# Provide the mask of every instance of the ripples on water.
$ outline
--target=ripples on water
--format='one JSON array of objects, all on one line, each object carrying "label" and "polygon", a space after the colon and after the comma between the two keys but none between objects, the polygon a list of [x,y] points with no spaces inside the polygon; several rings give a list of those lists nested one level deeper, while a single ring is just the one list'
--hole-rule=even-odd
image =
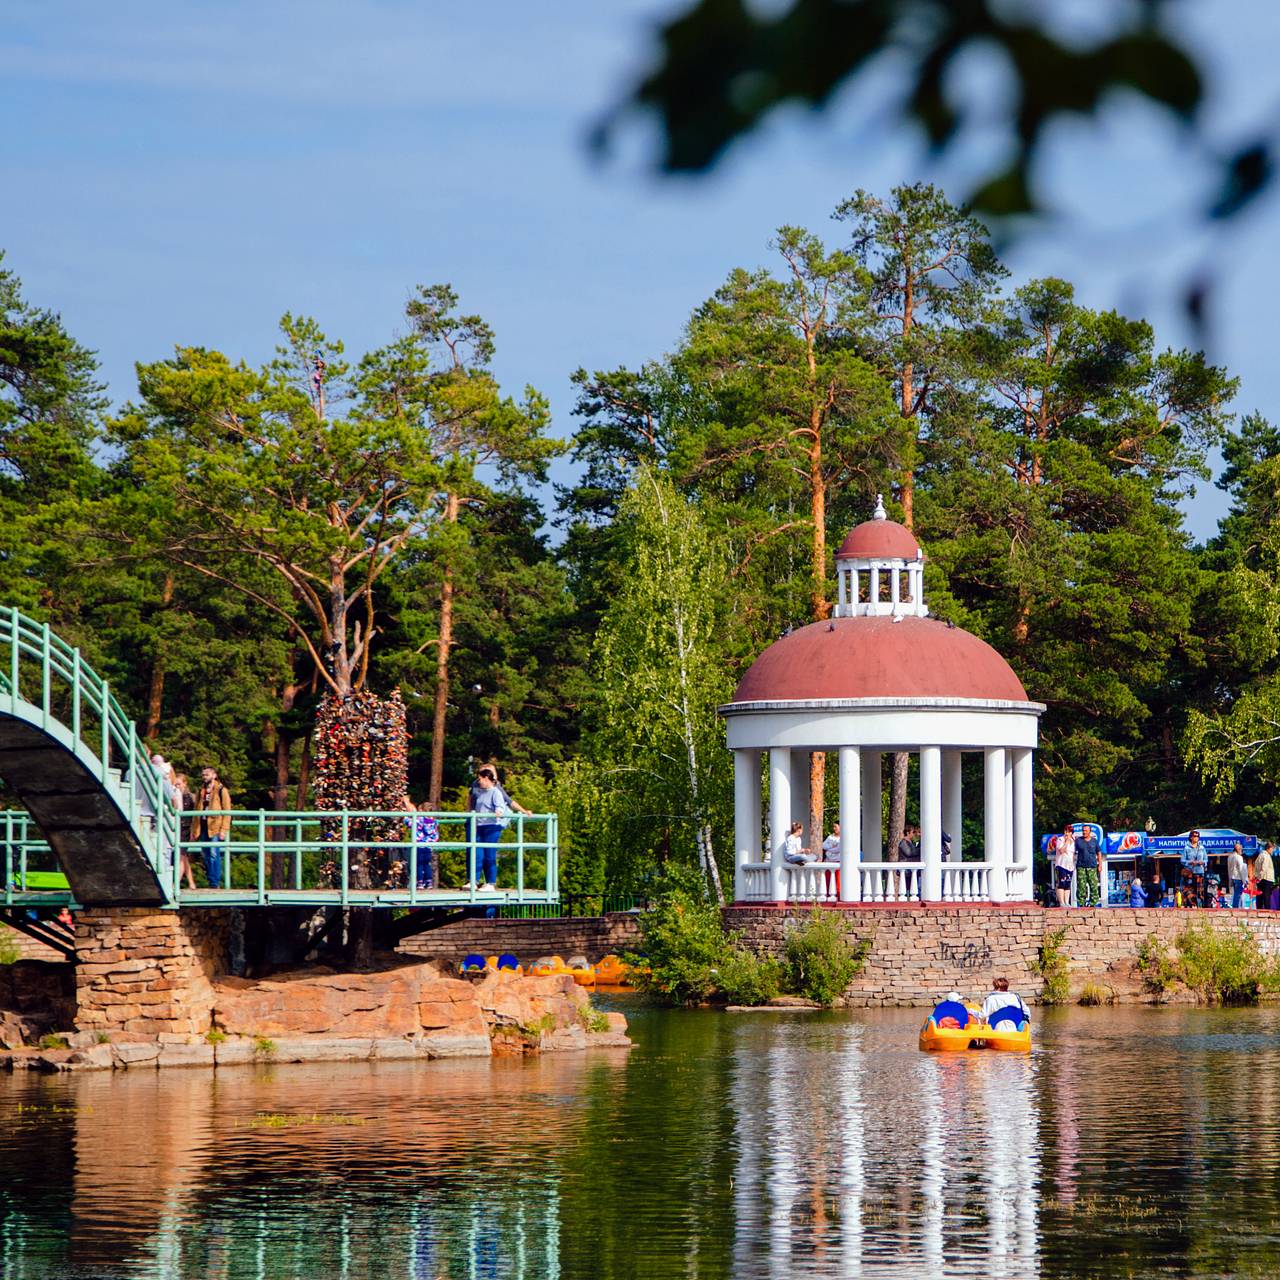
[{"label": "ripples on water", "polygon": [[627,1005],[637,1048],[517,1062],[395,1063],[0,1079],[0,1271],[9,1280],[39,1277],[520,1277],[953,1277],[958,1278],[1280,1275],[1280,1151],[1276,1095],[1280,1072],[1280,1010],[1069,1010],[1044,1016],[1033,1055],[924,1055],[917,1050],[918,1011],[818,1015],[674,1013]]}]

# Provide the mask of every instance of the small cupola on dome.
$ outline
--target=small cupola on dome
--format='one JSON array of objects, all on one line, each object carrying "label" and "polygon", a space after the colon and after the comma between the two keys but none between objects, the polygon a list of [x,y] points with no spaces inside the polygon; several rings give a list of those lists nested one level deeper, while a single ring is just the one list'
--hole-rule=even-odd
[{"label": "small cupola on dome", "polygon": [[903,616],[925,617],[929,613],[923,598],[923,553],[909,528],[887,518],[882,495],[878,494],[872,519],[856,526],[847,536],[835,556],[838,592],[834,613],[836,617]]}]

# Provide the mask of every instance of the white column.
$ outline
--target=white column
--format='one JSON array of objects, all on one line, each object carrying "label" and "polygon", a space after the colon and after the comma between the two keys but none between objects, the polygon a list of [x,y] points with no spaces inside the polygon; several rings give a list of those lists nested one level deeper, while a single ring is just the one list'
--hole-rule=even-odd
[{"label": "white column", "polygon": [[862,748],[861,753],[861,805],[862,809],[861,836],[862,861],[882,861],[882,805],[881,752]]},{"label": "white column", "polygon": [[[810,752],[792,750],[791,755],[791,794],[792,822],[799,821],[803,824],[802,847],[812,850],[814,846],[810,817]],[[817,844],[821,845],[821,834],[817,838]]]},{"label": "white column", "polygon": [[990,866],[990,900],[999,902],[1005,900],[1005,868],[1007,860],[1005,849],[1006,823],[1005,774],[1005,750],[1001,748],[987,748],[984,752],[984,859]]},{"label": "white column", "polygon": [[771,897],[774,902],[785,901],[785,884],[781,848],[791,826],[791,752],[784,748],[774,748],[769,751],[770,790],[770,865]]},{"label": "white column", "polygon": [[[870,600],[872,604],[878,607],[880,596],[880,572],[879,568],[873,567],[870,571]],[[873,615],[879,609],[873,609],[872,611]]]},{"label": "white column", "polygon": [[956,862],[962,861],[962,767],[963,753],[958,750],[945,750],[942,754],[942,825],[951,838],[951,861]]},{"label": "white column", "polygon": [[921,901],[938,902],[942,900],[941,845],[942,822],[941,772],[941,749],[935,746],[921,746],[919,753],[919,769],[921,832]]},{"label": "white column", "polygon": [[841,828],[840,881],[839,901],[844,902],[857,902],[862,897],[859,865],[861,844],[861,787],[860,750],[855,747],[842,747],[838,752],[839,819]]},{"label": "white column", "polygon": [[891,601],[896,611],[900,603],[900,571],[897,567],[890,570],[891,592]]},{"label": "white column", "polygon": [[1014,859],[1013,783],[1013,749],[1006,748],[1005,753],[1005,834],[1004,845],[1006,864],[1011,863]]},{"label": "white column", "polygon": [[1029,897],[1034,842],[1033,819],[1033,789],[1032,750],[1027,748],[1013,750],[1013,838],[1011,862],[1025,865],[1027,870],[1019,874],[1019,899]]},{"label": "white column", "polygon": [[746,899],[746,890],[743,866],[749,862],[759,862],[761,855],[761,799],[760,754],[758,750],[740,749],[734,751],[735,805],[735,863],[734,900],[740,902]]}]

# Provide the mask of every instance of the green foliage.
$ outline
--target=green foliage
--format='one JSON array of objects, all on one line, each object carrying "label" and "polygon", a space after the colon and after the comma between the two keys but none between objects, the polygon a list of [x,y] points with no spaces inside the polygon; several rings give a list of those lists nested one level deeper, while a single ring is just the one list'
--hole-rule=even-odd
[{"label": "green foliage", "polygon": [[1083,1006],[1094,1007],[1114,1003],[1114,993],[1107,987],[1090,981],[1083,984],[1079,996],[1078,1003]]},{"label": "green foliage", "polygon": [[696,872],[686,868],[670,871],[640,921],[643,953],[627,957],[637,987],[671,1004],[690,1005],[715,1000],[737,1005],[763,1005],[785,990],[831,1005],[860,969],[867,948],[849,945],[834,914],[816,909],[809,921],[788,936],[786,961],[758,957],[740,944],[736,935],[724,931],[719,909],[704,897]]},{"label": "green foliage", "polygon": [[1149,989],[1163,994],[1180,983],[1195,992],[1203,1001],[1211,1003],[1256,1003],[1260,994],[1280,992],[1280,958],[1264,955],[1255,932],[1244,924],[1221,930],[1202,924],[1189,926],[1178,934],[1172,955],[1153,935],[1144,940],[1138,950],[1138,966]]},{"label": "green foliage", "polygon": [[671,869],[652,898],[651,905],[639,918],[643,953],[625,957],[632,970],[632,980],[637,988],[674,1005],[694,1005],[708,1000],[717,989],[718,972],[725,959],[727,944],[718,907],[706,898],[697,872],[688,867]]},{"label": "green foliage", "polygon": [[1066,1003],[1069,997],[1069,980],[1068,973],[1070,957],[1064,945],[1068,929],[1066,925],[1056,930],[1046,932],[1042,939],[1036,958],[1028,962],[1028,970],[1042,979],[1043,987],[1040,999],[1043,1004],[1054,1005]]},{"label": "green foliage", "polygon": [[0,965],[8,965],[17,962],[21,956],[21,949],[11,931],[4,929],[0,934]]},{"label": "green foliage", "polygon": [[277,1050],[277,1044],[271,1039],[264,1036],[259,1036],[254,1039],[253,1046],[254,1054],[259,1057],[268,1058],[273,1057]]},{"label": "green foliage", "polygon": [[38,1047],[46,1050],[69,1049],[69,1041],[65,1035],[49,1033],[41,1036],[38,1041]]},{"label": "green foliage", "polygon": [[205,1035],[205,1041],[211,1045],[217,1045],[223,1043],[227,1040],[227,1036],[225,1032],[216,1028],[211,1028]]},{"label": "green foliage", "polygon": [[[855,6],[828,0],[755,7],[689,0],[669,14],[659,34],[659,55],[597,131],[597,145],[603,145],[620,120],[636,110],[657,115],[663,141],[659,164],[670,171],[702,171],[714,165],[737,140],[757,129],[778,109],[826,106],[853,85],[866,92],[889,58],[911,48],[899,66],[905,81],[890,107],[890,124],[907,123],[940,152],[967,143],[977,120],[991,124],[991,103],[980,106],[954,91],[953,68],[972,54],[997,56],[1009,83],[994,116],[995,128],[1015,141],[975,175],[969,203],[992,214],[1023,214],[1039,207],[1032,172],[1055,122],[1085,114],[1098,115],[1118,96],[1133,96],[1170,111],[1197,130],[1208,58],[1160,4],[1116,11],[1085,40],[1042,10],[1006,12],[997,7],[957,5],[941,0],[868,0]],[[1252,122],[1240,150],[1221,156],[1217,194],[1207,202],[1198,186],[1183,192],[1206,217],[1226,218],[1245,206],[1271,182],[1269,122],[1265,116]]]},{"label": "green foliage", "polygon": [[728,938],[725,950],[720,960],[716,977],[716,989],[728,1005],[756,1006],[766,1004],[783,992],[785,977],[785,965],[770,957],[760,957]]},{"label": "green foliage", "polygon": [[844,993],[851,981],[861,970],[871,945],[867,939],[853,945],[845,935],[843,919],[838,912],[826,911],[815,905],[806,921],[787,932],[785,952],[785,983],[790,992],[814,1000],[825,1007],[831,1007]]},{"label": "green foliage", "polygon": [[1173,988],[1180,980],[1178,967],[1175,959],[1171,957],[1163,941],[1154,933],[1141,941],[1137,950],[1137,967],[1143,978],[1144,986],[1153,993],[1164,994]]},{"label": "green foliage", "polygon": [[600,1034],[607,1032],[610,1026],[607,1014],[588,1005],[581,1010],[580,1016],[584,1027],[589,1033]]},{"label": "green foliage", "polygon": [[[832,550],[882,490],[924,544],[930,610],[975,632],[1005,655],[1031,696],[1045,702],[1035,803],[1042,815],[1093,815],[1114,829],[1153,818],[1164,831],[1208,820],[1260,829],[1280,815],[1280,430],[1255,413],[1232,430],[1233,379],[1196,353],[1162,349],[1145,321],[1082,306],[1065,280],[1020,281],[1010,289],[983,226],[934,187],[919,183],[843,201],[832,244],[797,226],[778,229],[767,268],[734,270],[674,333],[670,356],[576,376],[578,479],[547,512],[534,494],[557,450],[541,396],[506,394],[493,373],[494,333],[444,285],[414,290],[398,337],[357,358],[304,317],[285,315],[275,358],[242,363],[197,344],[140,367],[137,396],[106,422],[92,356],[0,270],[0,574],[4,597],[44,616],[102,672],[151,740],[191,776],[215,763],[240,804],[304,808],[312,766],[311,717],[331,656],[336,682],[400,688],[409,711],[414,799],[423,800],[441,752],[444,805],[459,807],[474,760],[495,760],[521,803],[561,814],[561,889],[583,898],[648,891],[664,865],[699,866],[711,892],[732,866],[732,763],[715,710],[753,657],[787,629],[823,616],[831,601]],[[1209,547],[1191,548],[1177,506],[1219,444],[1232,511]],[[981,789],[966,784],[965,845],[975,848]],[[463,880],[460,858],[443,856],[445,883]],[[558,548],[544,534],[548,516],[566,532]],[[453,632],[442,646],[447,583]]]},{"label": "green foliage", "polygon": [[[592,653],[595,692],[594,725],[584,752],[597,763],[598,781],[609,788],[612,813],[626,839],[634,863],[647,865],[660,838],[677,861],[700,868],[719,898],[720,870],[716,855],[730,865],[731,770],[715,708],[731,697],[732,683],[720,649],[728,618],[727,568],[723,554],[694,507],[679,495],[667,477],[643,468],[621,509],[624,580],[606,613]],[[629,884],[611,884],[615,890],[636,887],[635,872]]]}]

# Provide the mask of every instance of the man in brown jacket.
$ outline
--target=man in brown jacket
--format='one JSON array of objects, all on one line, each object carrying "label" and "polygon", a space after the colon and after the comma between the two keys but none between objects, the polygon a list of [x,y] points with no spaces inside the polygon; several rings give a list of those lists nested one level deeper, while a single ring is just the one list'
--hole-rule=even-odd
[{"label": "man in brown jacket", "polygon": [[223,856],[222,845],[230,838],[231,820],[229,814],[216,812],[233,808],[230,793],[218,776],[216,769],[206,766],[202,771],[202,784],[196,799],[196,809],[209,815],[199,819],[201,839],[204,845],[205,868],[210,888],[223,887]]}]

